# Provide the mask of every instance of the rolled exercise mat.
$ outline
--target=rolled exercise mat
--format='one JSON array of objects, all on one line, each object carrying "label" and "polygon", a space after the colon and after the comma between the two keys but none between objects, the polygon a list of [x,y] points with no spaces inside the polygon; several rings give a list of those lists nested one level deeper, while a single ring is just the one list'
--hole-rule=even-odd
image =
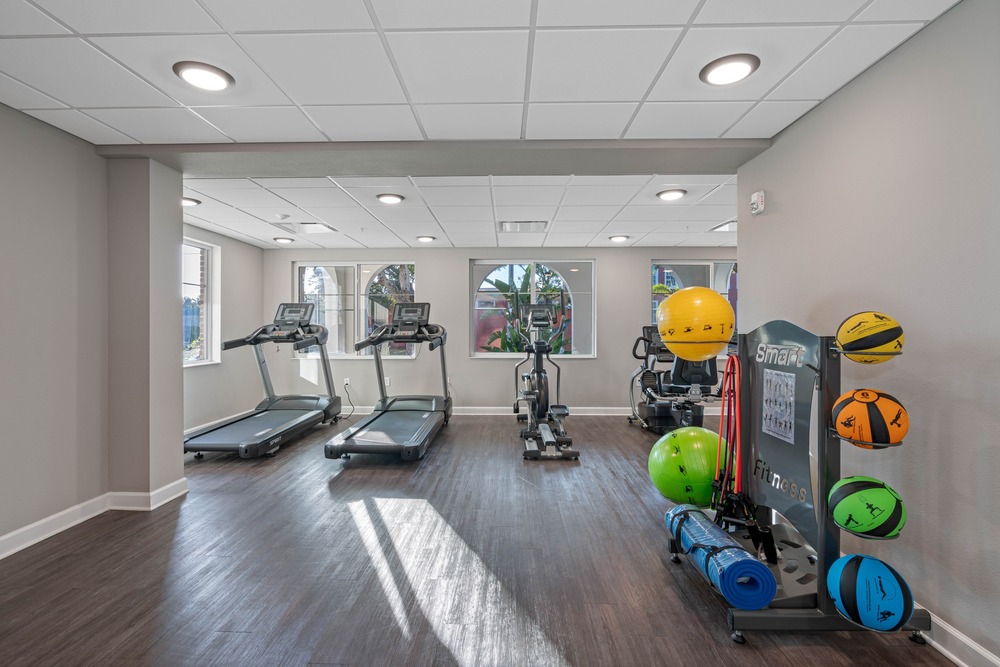
[{"label": "rolled exercise mat", "polygon": [[774,576],[765,563],[758,560],[710,519],[695,505],[679,504],[667,512],[665,518],[666,527],[683,553],[687,554],[715,589],[719,591],[732,606],[744,610],[758,610],[768,606],[776,594],[777,586]]}]

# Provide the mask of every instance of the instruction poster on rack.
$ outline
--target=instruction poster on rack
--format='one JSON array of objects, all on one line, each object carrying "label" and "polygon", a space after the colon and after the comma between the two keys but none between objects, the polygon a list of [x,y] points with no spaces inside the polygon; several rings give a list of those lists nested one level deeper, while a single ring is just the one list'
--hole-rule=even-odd
[{"label": "instruction poster on rack", "polygon": [[786,442],[794,444],[795,409],[795,374],[765,369],[763,378],[762,431]]}]

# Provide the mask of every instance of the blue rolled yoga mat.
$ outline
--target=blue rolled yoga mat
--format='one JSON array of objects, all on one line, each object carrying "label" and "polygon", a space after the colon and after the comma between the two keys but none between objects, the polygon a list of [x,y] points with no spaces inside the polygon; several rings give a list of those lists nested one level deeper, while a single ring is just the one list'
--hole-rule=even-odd
[{"label": "blue rolled yoga mat", "polygon": [[755,610],[767,607],[775,596],[777,585],[774,576],[765,563],[759,561],[694,505],[680,504],[668,511],[665,517],[666,527],[683,553],[687,554],[709,581],[733,607],[744,610]]}]

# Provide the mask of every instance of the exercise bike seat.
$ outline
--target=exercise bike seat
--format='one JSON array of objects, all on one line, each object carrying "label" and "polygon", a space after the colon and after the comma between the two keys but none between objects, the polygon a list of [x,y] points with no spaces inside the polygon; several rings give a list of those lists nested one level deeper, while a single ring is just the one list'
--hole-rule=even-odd
[{"label": "exercise bike seat", "polygon": [[569,410],[567,406],[563,405],[551,405],[549,408],[549,414],[554,418],[559,419],[567,417],[569,414]]}]

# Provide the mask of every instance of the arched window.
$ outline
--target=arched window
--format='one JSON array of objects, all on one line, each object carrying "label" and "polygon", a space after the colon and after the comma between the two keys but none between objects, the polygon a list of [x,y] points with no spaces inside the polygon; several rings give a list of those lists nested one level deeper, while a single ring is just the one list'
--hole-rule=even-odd
[{"label": "arched window", "polygon": [[593,355],[593,267],[591,261],[527,262],[499,262],[482,260],[472,262],[473,303],[471,328],[472,336],[471,346],[473,354],[521,353],[532,334],[518,317],[519,305],[535,303],[554,304],[556,312],[556,321],[553,329],[541,332],[547,339],[551,337],[553,348],[552,354],[571,355]]}]

